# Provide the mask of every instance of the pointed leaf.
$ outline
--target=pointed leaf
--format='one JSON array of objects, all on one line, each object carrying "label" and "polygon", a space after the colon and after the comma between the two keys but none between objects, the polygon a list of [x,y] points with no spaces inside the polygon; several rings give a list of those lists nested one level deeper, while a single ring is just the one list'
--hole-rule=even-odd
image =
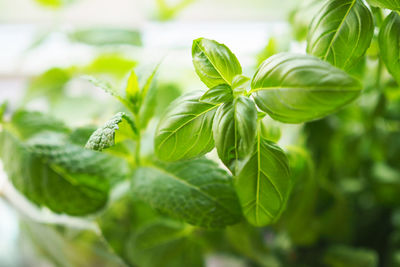
[{"label": "pointed leaf", "polygon": [[374,30],[374,23],[371,11],[359,0],[329,0],[316,15],[311,24],[307,40],[307,52],[324,60],[329,62],[339,68],[346,70],[350,70],[361,58],[365,53],[371,42]]},{"label": "pointed leaf", "polygon": [[285,208],[292,186],[292,182],[289,170],[288,160],[284,152],[275,144],[269,141],[262,139],[259,133],[253,154],[246,161],[237,176],[235,185],[240,201],[244,215],[248,222],[256,226],[264,226],[275,222]]},{"label": "pointed leaf", "polygon": [[172,102],[169,109],[161,119],[156,131],[155,138],[155,152],[160,159],[168,161],[174,161],[184,159],[189,159],[203,155],[211,150],[214,146],[214,142],[212,136],[212,122],[218,105],[210,104],[198,101],[202,92],[195,92],[184,95],[173,102]]},{"label": "pointed leaf", "polygon": [[135,173],[132,183],[132,193],[138,198],[149,204],[156,209],[183,220],[191,224],[207,227],[223,227],[238,222],[241,217],[241,212],[237,197],[232,185],[231,177],[224,171],[218,168],[215,162],[204,159],[196,159],[196,160],[174,163],[170,163],[157,166],[139,168]]},{"label": "pointed leaf", "polygon": [[132,69],[129,75],[125,91],[126,91],[127,98],[131,100],[137,100],[138,95],[140,90],[138,80],[138,78],[136,74]]},{"label": "pointed leaf", "polygon": [[246,97],[240,96],[232,102],[226,103],[219,107],[216,113],[213,124],[213,135],[218,154],[223,163],[235,174],[235,166],[236,161],[242,159],[252,151],[256,135],[257,121],[257,111],[253,101]]},{"label": "pointed leaf", "polygon": [[331,114],[352,101],[360,94],[361,86],[359,82],[344,72],[321,60],[312,56],[287,53],[282,53],[271,57],[262,64],[257,71],[252,80],[252,91],[254,99],[258,107],[269,114],[273,119],[287,123],[299,123],[317,119]]},{"label": "pointed leaf", "polygon": [[227,84],[231,86],[234,76],[243,73],[239,62],[235,55],[224,45],[217,42],[216,41],[203,38],[200,38],[193,41],[192,52],[192,56],[193,62],[196,72],[200,78],[207,87],[211,88],[221,84]]}]

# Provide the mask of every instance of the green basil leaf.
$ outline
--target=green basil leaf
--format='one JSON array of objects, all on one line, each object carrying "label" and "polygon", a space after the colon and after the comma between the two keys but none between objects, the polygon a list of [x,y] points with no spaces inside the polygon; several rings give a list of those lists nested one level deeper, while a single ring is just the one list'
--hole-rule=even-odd
[{"label": "green basil leaf", "polygon": [[400,84],[400,45],[399,47],[400,39],[400,16],[393,11],[384,21],[381,27],[379,35],[379,41],[380,55],[382,60],[386,66],[388,70],[398,83]]},{"label": "green basil leaf", "polygon": [[225,84],[221,84],[214,87],[205,92],[200,99],[201,103],[202,102],[213,104],[218,104],[232,101],[233,99],[232,89],[229,85]]},{"label": "green basil leaf", "polygon": [[265,61],[259,68],[255,74],[252,81],[252,90],[253,96],[258,107],[269,114],[273,119],[287,123],[299,123],[321,118],[334,112],[352,101],[360,94],[361,88],[361,84],[355,79],[351,77],[343,71],[336,68],[331,65],[312,56],[306,55],[299,55],[288,53],[282,53],[271,57]]},{"label": "green basil leaf", "polygon": [[72,144],[49,143],[35,141],[23,142],[19,139],[12,128],[8,127],[0,133],[0,155],[9,178],[17,189],[38,206],[45,206],[54,212],[78,216],[96,212],[106,205],[110,188],[113,183],[126,177],[129,172],[128,167],[124,161],[104,154],[85,149]]},{"label": "green basil leaf", "polygon": [[371,11],[359,0],[328,0],[318,14],[313,20],[311,24],[307,40],[307,52],[324,60],[329,62],[335,66],[342,69],[347,70],[351,69],[361,58],[365,53],[371,42],[374,30],[374,23]]},{"label": "green basil leaf", "polygon": [[241,219],[241,212],[239,203],[233,187],[231,177],[223,170],[218,168],[216,163],[205,159],[197,159],[195,160],[175,163],[161,164],[159,167],[153,166],[139,168],[135,173],[132,182],[132,192],[134,196],[149,204],[154,208],[175,217],[183,220],[191,224],[206,227],[222,227],[236,223]]},{"label": "green basil leaf", "polygon": [[368,0],[369,3],[373,6],[399,11],[400,9],[400,0]]},{"label": "green basil leaf", "polygon": [[216,113],[213,124],[213,135],[218,154],[223,163],[235,174],[236,161],[242,159],[252,151],[255,139],[257,127],[257,111],[254,102],[248,98],[241,95],[232,102],[226,103],[219,107]]},{"label": "green basil leaf", "polygon": [[121,142],[127,139],[133,139],[137,134],[137,129],[134,123],[131,118],[124,113],[120,112],[111,119],[102,127],[96,130],[90,137],[86,144],[85,148],[98,151],[114,146],[116,143]]},{"label": "green basil leaf", "polygon": [[158,157],[163,160],[170,161],[174,161],[184,159],[189,159],[203,155],[211,150],[214,146],[214,142],[212,136],[212,122],[218,106],[198,101],[202,92],[193,92],[182,96],[171,103],[170,107],[161,119],[156,131],[155,140],[155,150]]},{"label": "green basil leaf", "polygon": [[137,75],[136,74],[132,69],[131,71],[128,78],[127,83],[125,90],[127,98],[132,101],[137,101],[137,100],[140,90],[138,79]]},{"label": "green basil leaf", "polygon": [[240,201],[244,215],[248,222],[256,226],[264,226],[275,222],[285,208],[292,186],[292,181],[290,173],[288,160],[284,152],[275,144],[262,138],[258,133],[257,141],[255,145],[253,154],[246,160],[237,176],[235,185]]},{"label": "green basil leaf", "polygon": [[200,38],[193,41],[192,52],[193,64],[198,75],[203,82],[207,87],[211,88],[221,84],[227,84],[231,86],[234,76],[243,73],[239,62],[235,55],[224,45],[217,42],[216,41],[203,38]]}]

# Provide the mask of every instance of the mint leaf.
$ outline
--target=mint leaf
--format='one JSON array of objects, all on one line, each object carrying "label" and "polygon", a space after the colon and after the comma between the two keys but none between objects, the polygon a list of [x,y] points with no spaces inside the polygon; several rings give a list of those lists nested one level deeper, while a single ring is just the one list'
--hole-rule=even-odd
[{"label": "mint leaf", "polygon": [[78,146],[70,144],[61,144],[57,142],[49,142],[48,138],[36,138],[22,143],[8,125],[0,134],[0,156],[3,162],[8,177],[17,189],[31,201],[39,206],[45,206],[54,212],[80,216],[96,212],[105,206],[110,188],[113,183],[126,177],[129,172],[127,165],[122,161],[111,156],[84,149]]},{"label": "mint leaf", "polygon": [[90,137],[85,147],[85,148],[98,151],[114,146],[118,142],[128,139],[132,139],[137,135],[137,130],[135,125],[131,118],[124,113],[120,112],[111,119],[102,127],[96,130]]},{"label": "mint leaf", "polygon": [[136,170],[132,183],[132,194],[138,198],[148,203],[154,208],[175,217],[183,220],[191,224],[207,227],[223,227],[238,222],[241,217],[241,212],[237,197],[233,189],[231,177],[224,171],[218,168],[214,162],[204,159],[195,160],[175,163],[161,164],[158,166],[143,167]]}]

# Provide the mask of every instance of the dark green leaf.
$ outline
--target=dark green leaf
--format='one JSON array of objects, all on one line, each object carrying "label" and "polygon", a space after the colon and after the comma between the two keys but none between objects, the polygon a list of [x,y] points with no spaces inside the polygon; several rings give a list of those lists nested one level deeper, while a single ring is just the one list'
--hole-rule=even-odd
[{"label": "dark green leaf", "polygon": [[361,86],[359,82],[344,72],[319,59],[312,56],[287,53],[282,53],[271,57],[264,62],[259,68],[253,78],[252,83],[252,90],[253,96],[258,107],[269,114],[273,119],[288,123],[299,123],[320,118],[333,113],[339,109],[352,101],[360,94]]},{"label": "dark green leaf", "polygon": [[213,124],[213,135],[219,157],[230,170],[235,174],[236,161],[244,158],[252,151],[255,140],[257,125],[257,111],[254,102],[248,98],[241,95],[232,102],[226,103],[220,106],[216,112]]},{"label": "dark green leaf", "polygon": [[231,85],[234,76],[243,73],[239,62],[234,54],[226,46],[215,41],[203,38],[200,38],[193,41],[192,52],[193,64],[198,75],[203,82],[207,87],[212,88],[218,85],[223,84]]},{"label": "dark green leaf", "polygon": [[109,148],[113,146],[117,143],[123,141],[127,139],[133,139],[137,134],[137,129],[134,123],[131,118],[124,113],[120,112],[111,119],[102,127],[96,130],[90,137],[85,147],[85,148],[98,151],[102,151],[104,149]]},{"label": "dark green leaf", "polygon": [[200,99],[201,103],[202,102],[213,104],[218,104],[232,101],[233,99],[232,89],[229,85],[225,84],[221,84],[214,87],[205,92]]},{"label": "dark green leaf", "polygon": [[278,146],[271,142],[261,138],[259,133],[253,154],[247,159],[237,176],[235,184],[244,215],[248,222],[255,226],[264,226],[272,223],[276,221],[285,208],[292,186],[292,180],[290,174],[288,160],[284,152]]},{"label": "dark green leaf", "polygon": [[198,159],[196,160],[166,164],[162,166],[142,167],[137,170],[132,181],[132,191],[133,195],[149,204],[156,209],[183,220],[191,224],[207,227],[223,227],[238,222],[241,217],[241,212],[237,197],[232,185],[231,177],[224,171],[218,168],[214,162],[204,159]]},{"label": "dark green leaf", "polygon": [[329,62],[335,66],[342,69],[347,70],[351,69],[361,58],[365,53],[371,42],[374,30],[374,23],[371,11],[359,0],[328,0],[312,21],[307,40],[308,41],[307,52]]},{"label": "dark green leaf", "polygon": [[186,94],[171,103],[170,107],[161,119],[156,131],[155,138],[155,150],[158,157],[163,160],[174,161],[184,159],[188,159],[200,156],[210,151],[214,146],[214,142],[212,136],[212,122],[218,105],[214,105],[198,101],[202,93],[200,92],[194,92]]},{"label": "dark green leaf", "polygon": [[376,6],[381,8],[385,8],[393,10],[395,10],[399,11],[400,9],[400,0],[368,0],[368,1],[371,5]]},{"label": "dark green leaf", "polygon": [[393,11],[384,21],[381,27],[379,35],[379,40],[380,56],[382,60],[385,64],[388,70],[400,85],[400,22],[400,16]]},{"label": "dark green leaf", "polygon": [[104,207],[107,201],[111,183],[126,177],[128,173],[128,169],[124,162],[108,155],[84,149],[75,145],[69,144],[51,143],[46,137],[46,143],[35,141],[24,143],[17,139],[17,135],[7,127],[0,134],[0,155],[9,178],[17,189],[38,206],[45,206],[57,213],[63,213],[79,216],[95,212]]}]

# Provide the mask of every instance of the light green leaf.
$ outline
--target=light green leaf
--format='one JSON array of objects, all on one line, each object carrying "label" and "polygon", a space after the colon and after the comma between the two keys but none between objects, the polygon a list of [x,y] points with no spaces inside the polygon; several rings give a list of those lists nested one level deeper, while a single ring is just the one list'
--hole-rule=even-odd
[{"label": "light green leaf", "polygon": [[223,84],[232,85],[232,81],[235,76],[242,73],[242,70],[239,62],[235,55],[224,45],[217,42],[216,41],[203,38],[200,38],[193,41],[192,54],[193,64],[198,75],[203,82],[207,87],[212,88],[218,85]]},{"label": "light green leaf", "polygon": [[255,145],[253,154],[246,160],[236,178],[235,184],[244,215],[248,222],[255,226],[264,226],[272,223],[276,221],[285,208],[292,186],[292,179],[290,175],[288,159],[283,151],[275,144],[262,138],[258,133],[257,141]]},{"label": "light green leaf", "polygon": [[155,109],[157,105],[157,99],[158,89],[155,85],[154,80],[160,64],[159,62],[154,68],[151,73],[147,78],[141,90],[140,97],[140,111],[139,109],[140,125],[141,129],[145,129],[147,126],[150,120],[154,115]]},{"label": "light green leaf", "polygon": [[393,11],[384,21],[381,27],[379,35],[379,40],[380,56],[382,60],[385,64],[388,70],[398,83],[400,84],[400,22],[400,16]]},{"label": "light green leaf", "polygon": [[138,96],[140,89],[139,85],[138,78],[134,70],[131,70],[130,74],[128,78],[127,84],[125,90],[126,94],[128,99],[132,101],[137,101]]},{"label": "light green leaf", "polygon": [[241,95],[232,102],[226,103],[220,106],[216,112],[213,124],[213,135],[219,157],[228,168],[235,174],[235,170],[237,161],[244,158],[252,151],[255,139],[257,127],[257,111],[254,102],[248,98]]},{"label": "light green leaf", "polygon": [[137,130],[135,125],[131,118],[124,113],[120,112],[111,119],[102,127],[96,130],[90,137],[85,147],[85,148],[98,151],[114,146],[116,143],[121,142],[127,139],[133,139],[137,134]]},{"label": "light green leaf", "polygon": [[368,0],[369,3],[373,6],[399,11],[400,9],[400,0]]},{"label": "light green leaf", "polygon": [[31,137],[41,132],[48,131],[62,133],[67,133],[70,131],[66,125],[62,122],[52,117],[40,112],[34,111],[19,110],[14,113],[11,119],[11,123],[21,132],[19,134],[23,140]]},{"label": "light green leaf", "polygon": [[371,11],[365,6],[361,0],[329,0],[316,15],[311,24],[307,39],[307,52],[324,60],[329,62],[335,66],[342,69],[347,70],[351,69],[364,55],[370,44],[373,36],[374,28],[374,23]]},{"label": "light green leaf", "polygon": [[214,87],[205,92],[201,97],[199,101],[212,104],[218,104],[232,101],[233,99],[232,89],[229,85],[225,84],[221,84]]},{"label": "light green leaf", "polygon": [[273,119],[287,123],[299,123],[321,118],[335,112],[339,109],[352,101],[360,94],[361,88],[361,84],[355,79],[351,77],[343,71],[336,68],[331,65],[312,56],[287,53],[281,53],[267,59],[259,68],[253,78],[251,86],[254,99],[258,107],[269,114]]},{"label": "light green leaf", "polygon": [[218,168],[215,162],[204,159],[197,159],[190,161],[164,164],[157,167],[156,166],[139,168],[135,173],[132,182],[132,194],[138,198],[149,204],[154,208],[175,217],[183,220],[191,224],[206,227],[222,227],[233,224],[239,221],[241,217],[241,212],[237,197],[232,185],[231,177],[224,171]]},{"label": "light green leaf", "polygon": [[0,105],[0,123],[3,122],[3,117],[7,110],[8,104],[8,102],[6,101],[1,104]]},{"label": "light green leaf", "polygon": [[214,147],[214,143],[212,135],[212,124],[214,116],[218,106],[216,105],[200,102],[199,99],[202,94],[201,92],[193,92],[184,95],[172,102],[169,108],[161,119],[156,131],[155,138],[155,152],[160,159],[168,161],[174,161],[184,159],[191,159],[203,155],[208,152]]},{"label": "light green leaf", "polygon": [[26,143],[19,140],[15,130],[9,126],[0,133],[0,154],[8,177],[17,189],[31,201],[39,206],[45,206],[54,212],[78,216],[94,213],[104,207],[107,202],[109,190],[112,183],[128,176],[128,167],[123,161],[108,155],[84,149],[72,144],[62,144],[55,142],[46,142],[30,141]]},{"label": "light green leaf", "polygon": [[69,37],[72,41],[79,42],[91,45],[101,46],[106,45],[127,45],[140,46],[142,45],[141,36],[140,32],[121,28],[89,28],[75,31],[69,34]]}]

